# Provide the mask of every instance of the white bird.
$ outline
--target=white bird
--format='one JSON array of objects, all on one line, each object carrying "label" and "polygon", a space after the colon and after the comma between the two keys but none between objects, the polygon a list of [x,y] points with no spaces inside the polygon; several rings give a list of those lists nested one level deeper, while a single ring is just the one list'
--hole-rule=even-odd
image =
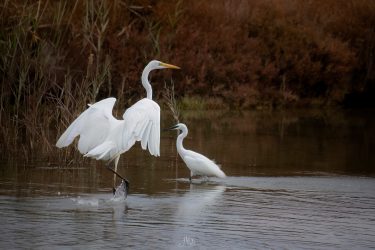
[{"label": "white bird", "polygon": [[180,156],[190,170],[191,171],[190,176],[190,183],[192,177],[196,175],[201,176],[215,176],[221,178],[225,178],[226,176],[225,174],[215,162],[209,159],[203,155],[190,150],[186,150],[183,146],[183,139],[187,136],[188,132],[187,126],[183,123],[179,123],[169,128],[169,130],[180,130],[181,132],[177,138],[176,144],[177,150]]},{"label": "white bird", "polygon": [[147,148],[152,156],[160,156],[160,108],[158,104],[152,100],[152,88],[148,78],[149,73],[155,69],[163,69],[167,68],[174,69],[180,69],[177,66],[161,62],[153,59],[144,69],[141,78],[143,87],[146,89],[147,97],[140,100],[125,111],[123,115],[123,120],[119,120],[112,116],[112,111],[116,98],[110,97],[93,104],[79,116],[73,122],[60,137],[55,146],[61,148],[66,147],[72,143],[75,137],[80,136],[78,143],[78,150],[86,157],[90,157],[99,160],[104,160],[110,162],[114,161],[115,166],[115,170],[111,169],[107,163],[108,169],[125,181],[128,188],[129,184],[128,181],[117,173],[117,165],[121,154],[129,150],[137,140],[141,142],[142,150]]}]

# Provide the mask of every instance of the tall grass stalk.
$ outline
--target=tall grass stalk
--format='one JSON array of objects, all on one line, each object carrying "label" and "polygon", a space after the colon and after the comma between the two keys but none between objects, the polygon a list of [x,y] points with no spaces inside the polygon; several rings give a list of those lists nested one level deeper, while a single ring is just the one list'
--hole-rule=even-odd
[{"label": "tall grass stalk", "polygon": [[97,96],[103,84],[107,82],[110,88],[111,84],[110,65],[110,56],[105,53],[103,46],[109,23],[109,15],[110,7],[108,1],[100,1],[88,0],[86,3],[86,10],[83,25],[83,32],[86,44],[84,47],[88,46],[91,51],[88,61],[87,73],[85,81],[90,87],[90,102],[95,102]]},{"label": "tall grass stalk", "polygon": [[180,110],[179,109],[175,96],[174,84],[173,79],[172,79],[169,85],[171,86],[169,88],[166,82],[164,85],[164,90],[163,95],[164,101],[169,108],[175,121],[178,123],[179,123]]},{"label": "tall grass stalk", "polygon": [[[223,0],[211,1],[139,1],[81,0],[39,1],[5,0],[0,2],[0,141],[1,158],[20,150],[31,160],[33,153],[42,151],[61,158],[78,155],[73,147],[63,150],[57,150],[54,145],[58,137],[75,118],[91,103],[115,93],[120,104],[130,104],[145,92],[139,82],[139,77],[144,65],[151,59],[158,59],[181,66],[181,73],[173,73],[175,81],[165,91],[164,98],[176,121],[178,121],[180,108],[210,109],[223,107],[248,108],[314,104],[324,105],[346,103],[354,95],[360,103],[366,97],[369,103],[374,103],[375,97],[374,50],[375,30],[375,2],[371,0],[350,0],[339,3],[335,0],[315,1],[276,0],[232,1]],[[171,73],[164,71],[153,75],[165,80]],[[175,96],[183,97],[177,104]]]}]

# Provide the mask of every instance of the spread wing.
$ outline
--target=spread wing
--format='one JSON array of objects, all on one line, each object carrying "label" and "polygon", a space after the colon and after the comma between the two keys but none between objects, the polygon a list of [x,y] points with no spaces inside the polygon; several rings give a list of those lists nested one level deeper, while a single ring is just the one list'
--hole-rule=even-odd
[{"label": "spread wing", "polygon": [[120,132],[116,139],[116,143],[123,153],[128,150],[135,144],[136,140],[141,142],[142,150],[148,148],[151,155],[156,156],[160,156],[160,108],[158,104],[150,99],[144,98],[136,103],[132,106],[126,110],[123,116],[124,122],[123,126],[119,126]]},{"label": "spread wing", "polygon": [[71,144],[76,136],[80,136],[78,144],[78,148],[81,153],[84,154],[104,142],[104,141],[108,135],[110,129],[110,125],[113,120],[117,120],[112,116],[112,111],[116,98],[107,98],[92,105],[86,110],[77,118],[73,122],[60,137],[56,144],[56,146],[60,148],[65,147]]}]

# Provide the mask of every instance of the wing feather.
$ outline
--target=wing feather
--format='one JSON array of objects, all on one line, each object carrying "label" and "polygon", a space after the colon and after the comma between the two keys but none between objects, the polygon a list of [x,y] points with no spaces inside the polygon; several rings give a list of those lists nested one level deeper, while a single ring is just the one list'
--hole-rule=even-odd
[{"label": "wing feather", "polygon": [[[160,108],[156,102],[145,98],[139,101],[125,111],[123,116],[124,120],[118,121],[102,130],[108,131],[105,137],[101,138],[94,144],[90,142],[85,148],[82,145],[80,151],[85,153],[85,156],[103,160],[109,160],[116,156],[129,150],[134,145],[136,141],[140,141],[143,149],[148,149],[151,155],[160,156]],[[97,116],[91,115],[89,117],[95,117],[95,121],[92,123],[85,122],[83,127],[84,127],[100,122],[99,113]],[[93,136],[87,132],[80,132],[80,140],[88,134],[87,138]],[[102,131],[95,131],[92,133],[102,133]],[[94,103],[89,109],[94,107]],[[86,128],[88,131],[90,128]]]},{"label": "wing feather", "polygon": [[151,155],[158,156],[160,155],[160,108],[158,104],[150,99],[144,98],[136,103],[128,109],[126,111],[123,116],[124,120],[124,123],[122,127],[122,136],[117,138],[117,144],[121,149],[122,153],[130,149],[134,145],[136,141],[140,141],[143,149],[147,147]]},{"label": "wing feather", "polygon": [[144,151],[147,147],[147,145],[148,143],[151,130],[151,123],[148,123],[146,128],[142,136],[141,145],[143,150],[144,148]]},{"label": "wing feather", "polygon": [[104,142],[109,133],[111,120],[115,119],[112,115],[112,111],[116,98],[107,98],[91,105],[90,104],[88,109],[83,112],[79,117],[75,119],[72,123],[60,137],[56,144],[56,146],[60,148],[65,147],[71,144],[76,136],[80,136],[78,144],[78,148],[81,153],[85,154],[92,149]]}]

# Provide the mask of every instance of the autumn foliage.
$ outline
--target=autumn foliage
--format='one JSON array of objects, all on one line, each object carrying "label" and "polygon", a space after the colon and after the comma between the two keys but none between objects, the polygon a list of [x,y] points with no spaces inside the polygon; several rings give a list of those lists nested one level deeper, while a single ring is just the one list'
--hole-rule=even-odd
[{"label": "autumn foliage", "polygon": [[[46,125],[62,130],[88,103],[110,96],[116,96],[121,104],[130,105],[145,94],[140,82],[141,70],[150,59],[157,59],[180,66],[183,70],[156,72],[152,75],[155,98],[161,101],[164,87],[172,78],[177,99],[196,97],[216,100],[226,106],[240,108],[252,108],[262,106],[276,107],[294,105],[373,105],[375,94],[374,52],[375,48],[375,2],[371,0],[319,0],[311,1],[289,0],[225,0],[205,1],[181,0],[177,1],[167,0],[155,1],[151,0],[17,1],[4,0],[0,5],[0,50],[1,94],[0,99],[2,135],[24,135],[34,138],[49,138],[44,129]],[[4,144],[12,142],[1,140]]]}]

